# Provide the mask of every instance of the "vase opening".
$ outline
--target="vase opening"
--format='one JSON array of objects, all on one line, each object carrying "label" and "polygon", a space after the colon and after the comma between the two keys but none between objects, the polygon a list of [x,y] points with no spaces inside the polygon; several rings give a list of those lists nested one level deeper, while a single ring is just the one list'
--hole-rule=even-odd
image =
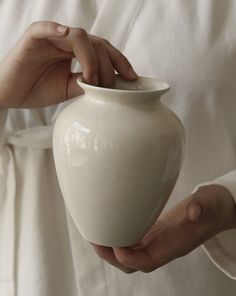
[{"label": "vase opening", "polygon": [[102,98],[105,100],[110,99],[108,100],[120,99],[126,97],[126,100],[137,98],[135,101],[144,99],[145,101],[150,100],[155,100],[161,97],[160,96],[168,91],[170,87],[168,83],[164,82],[151,78],[143,77],[139,77],[134,81],[130,81],[122,79],[119,75],[116,75],[116,78],[114,86],[110,88],[107,88],[98,86],[94,86],[81,81],[77,80],[78,85],[84,90],[86,94],[88,94],[97,99]]},{"label": "vase opening", "polygon": [[115,82],[114,90],[122,91],[141,92],[153,92],[153,91],[157,92],[161,91],[166,91],[169,89],[169,85],[165,82],[160,81],[150,78],[142,77],[138,77],[138,79],[134,81],[129,81],[122,79],[118,77]]}]

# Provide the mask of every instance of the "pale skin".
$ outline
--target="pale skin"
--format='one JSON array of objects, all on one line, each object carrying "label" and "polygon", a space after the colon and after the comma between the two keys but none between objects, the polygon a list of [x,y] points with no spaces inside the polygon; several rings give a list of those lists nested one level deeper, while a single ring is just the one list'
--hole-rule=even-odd
[{"label": "pale skin", "polygon": [[[14,47],[0,63],[0,83],[1,87],[0,98],[0,108],[37,108],[60,103],[83,93],[76,83],[77,78],[81,79],[90,84],[111,87],[114,83],[116,70],[124,79],[135,80],[137,76],[127,58],[106,40],[88,34],[82,28],[69,28],[53,22],[35,22],[25,32]],[[150,272],[164,265],[178,257],[184,256],[213,236],[227,229],[236,228],[236,210],[233,196],[225,187],[217,185],[208,185],[201,188],[184,199],[173,208],[163,212],[139,244],[129,248],[110,248],[92,245],[98,255],[112,265],[127,273],[139,271]],[[82,73],[71,73],[71,62],[74,57],[81,63]]]}]

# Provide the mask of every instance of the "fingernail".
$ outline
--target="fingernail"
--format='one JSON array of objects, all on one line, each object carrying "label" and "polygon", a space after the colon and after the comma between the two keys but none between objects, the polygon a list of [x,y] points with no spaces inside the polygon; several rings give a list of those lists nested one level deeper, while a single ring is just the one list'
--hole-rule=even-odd
[{"label": "fingernail", "polygon": [[65,33],[68,27],[67,26],[59,25],[56,27],[56,30],[60,33]]},{"label": "fingernail", "polygon": [[98,85],[98,78],[97,74],[93,74],[95,75],[92,75],[90,80],[91,84],[96,85],[94,86]]},{"label": "fingernail", "polygon": [[188,216],[189,220],[194,221],[195,221],[201,216],[202,210],[200,205],[199,204],[195,204],[195,205],[189,208],[188,211]]},{"label": "fingernail", "polygon": [[132,67],[130,69],[129,67],[128,73],[127,73],[129,77],[129,78],[134,79],[136,79],[138,75],[136,73]]}]

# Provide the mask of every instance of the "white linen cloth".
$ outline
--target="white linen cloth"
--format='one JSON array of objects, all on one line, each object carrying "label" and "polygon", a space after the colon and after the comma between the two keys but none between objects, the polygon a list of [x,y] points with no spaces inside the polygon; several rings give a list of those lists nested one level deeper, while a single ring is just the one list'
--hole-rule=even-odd
[{"label": "white linen cloth", "polygon": [[[94,1],[72,0],[67,1],[57,0],[30,1],[4,0],[0,2],[0,57],[3,58],[29,24],[37,20],[52,20],[72,26],[82,26],[91,32],[107,38],[120,48],[129,57],[138,73],[168,81],[172,90],[163,98],[163,102],[178,114],[186,129],[187,146],[185,159],[182,171],[167,207],[171,206],[185,197],[198,185],[209,180],[227,187],[236,198],[235,154],[236,140],[235,106],[236,86],[234,82],[236,71],[235,1],[205,0],[192,1],[186,0],[117,1],[113,0]],[[235,295],[236,289],[235,282],[228,278],[208,260],[207,256],[199,248],[183,258],[177,260],[149,274],[138,273],[127,275],[105,263],[96,256],[89,244],[82,239],[67,212],[58,185],[54,167],[50,140],[53,123],[56,117],[66,104],[35,110],[5,110],[0,110],[1,137],[0,148],[0,296],[27,296],[96,295],[100,296],[133,295],[220,295],[227,290],[227,296]],[[236,278],[236,230],[231,230],[217,236],[206,243],[204,247],[211,258],[230,278]]]}]

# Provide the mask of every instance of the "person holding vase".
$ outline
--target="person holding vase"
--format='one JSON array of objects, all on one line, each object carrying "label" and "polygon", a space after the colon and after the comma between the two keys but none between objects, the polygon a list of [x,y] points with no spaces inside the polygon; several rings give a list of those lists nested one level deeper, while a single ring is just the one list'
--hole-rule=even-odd
[{"label": "person holding vase", "polygon": [[[227,296],[235,295],[236,263],[236,219],[235,122],[234,118],[236,85],[234,81],[236,65],[235,52],[236,45],[234,12],[236,4],[233,0],[224,2],[207,0],[191,1],[107,1],[62,1],[48,0],[37,2],[1,1],[0,56],[0,136],[0,295],[12,296],[97,295],[105,296],[128,295],[195,295],[204,294],[215,296],[225,292]],[[69,104],[71,99],[83,93],[76,83],[76,79],[80,77],[89,84],[110,87],[114,84],[115,71],[131,82],[141,75],[168,81],[172,87],[163,102],[177,114],[183,123],[186,131],[186,152],[182,170],[169,202],[160,217],[139,244],[131,248],[108,248],[90,244],[82,239],[67,210],[58,184],[53,160],[51,140],[53,125],[59,113]],[[73,58],[79,62],[81,69],[72,63]]]}]

